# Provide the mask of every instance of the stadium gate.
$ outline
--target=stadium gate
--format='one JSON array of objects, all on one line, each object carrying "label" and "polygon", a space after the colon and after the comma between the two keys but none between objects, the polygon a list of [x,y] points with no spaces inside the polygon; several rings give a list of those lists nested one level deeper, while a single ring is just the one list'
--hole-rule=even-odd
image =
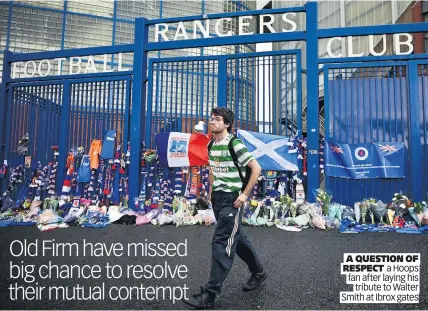
[{"label": "stadium gate", "polygon": [[[338,37],[427,32],[428,23],[421,23],[323,29],[318,28],[317,3],[310,1],[301,7],[226,13],[152,20],[137,18],[135,24],[134,43],[125,45],[22,54],[5,52],[1,98],[2,124],[0,128],[1,149],[0,160],[15,164],[23,162],[23,158],[16,154],[16,142],[27,132],[30,136],[29,156],[43,164],[52,159],[51,145],[59,145],[57,191],[61,189],[68,149],[82,145],[88,150],[91,139],[102,139],[102,130],[117,129],[118,143],[131,146],[130,182],[129,187],[130,200],[138,196],[140,181],[140,155],[143,145],[154,147],[154,134],[160,131],[179,130],[185,132],[191,131],[195,122],[208,119],[212,106],[229,106],[236,112],[236,123],[240,128],[287,136],[306,131],[308,139],[307,154],[308,200],[314,202],[313,191],[320,187],[320,138],[332,138],[341,143],[363,143],[382,140],[405,143],[406,159],[405,177],[401,179],[374,179],[360,180],[326,177],[326,188],[334,194],[334,201],[347,205],[371,195],[387,201],[395,191],[403,190],[418,202],[427,195],[428,151],[427,143],[428,115],[427,72],[428,54],[365,57],[319,58],[317,40]],[[149,37],[153,27],[174,23],[290,13],[306,13],[306,31],[300,31],[201,38],[172,41],[150,42]],[[56,74],[34,76],[35,68],[48,59],[83,57],[111,54],[115,57],[119,53],[133,53],[133,69],[64,75],[59,68]],[[161,58],[148,59],[148,52],[285,41],[306,41],[306,68],[301,68],[300,50],[191,57]],[[31,62],[34,69],[32,77],[13,77],[14,62]],[[319,93],[319,75],[324,74],[324,116],[320,116]],[[306,102],[302,102],[302,74],[306,75]],[[320,117],[325,117],[324,127],[320,127]],[[355,71],[364,71],[363,75],[354,75]],[[293,85],[282,90],[281,85]],[[288,77],[297,84],[285,81]],[[103,63],[100,58],[95,63]]]}]

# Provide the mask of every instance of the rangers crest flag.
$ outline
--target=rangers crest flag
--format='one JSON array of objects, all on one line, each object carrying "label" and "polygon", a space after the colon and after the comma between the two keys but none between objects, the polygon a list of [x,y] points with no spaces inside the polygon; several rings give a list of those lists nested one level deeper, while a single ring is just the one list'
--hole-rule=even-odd
[{"label": "rangers crest flag", "polygon": [[325,172],[327,176],[353,179],[376,178],[404,178],[404,143],[392,143],[388,142],[384,143],[354,144],[338,144],[331,141],[324,141],[325,167]]},{"label": "rangers crest flag", "polygon": [[155,138],[159,157],[159,165],[162,166],[175,167],[198,166],[203,166],[208,164],[208,146],[210,139],[207,135],[200,133],[196,133],[165,132],[157,134]]}]

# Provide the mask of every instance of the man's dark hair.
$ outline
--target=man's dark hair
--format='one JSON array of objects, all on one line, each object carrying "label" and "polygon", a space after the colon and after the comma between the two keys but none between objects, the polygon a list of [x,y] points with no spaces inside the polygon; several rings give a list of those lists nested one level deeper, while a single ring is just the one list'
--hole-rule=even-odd
[{"label": "man's dark hair", "polygon": [[227,129],[228,132],[231,133],[234,120],[234,114],[232,110],[228,108],[224,107],[215,107],[217,108],[213,108],[211,112],[211,115],[223,117],[224,123],[229,125],[229,127]]}]

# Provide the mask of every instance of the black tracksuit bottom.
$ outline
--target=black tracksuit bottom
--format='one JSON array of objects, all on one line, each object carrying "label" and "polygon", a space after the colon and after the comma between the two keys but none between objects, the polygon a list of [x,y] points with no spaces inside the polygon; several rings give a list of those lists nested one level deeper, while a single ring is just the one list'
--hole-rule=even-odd
[{"label": "black tracksuit bottom", "polygon": [[250,272],[255,273],[261,272],[263,269],[252,244],[247,238],[242,229],[242,221],[243,207],[235,208],[234,203],[239,196],[239,192],[231,193],[219,191],[212,193],[212,204],[214,213],[217,221],[217,225],[212,240],[212,262],[210,278],[205,286],[205,290],[211,294],[217,295],[221,292],[221,288],[226,277],[233,264],[235,253],[247,264]]}]

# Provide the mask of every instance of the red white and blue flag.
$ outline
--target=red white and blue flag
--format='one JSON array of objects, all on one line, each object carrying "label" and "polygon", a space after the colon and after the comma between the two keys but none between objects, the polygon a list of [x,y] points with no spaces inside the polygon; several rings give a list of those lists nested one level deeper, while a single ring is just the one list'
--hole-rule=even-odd
[{"label": "red white and blue flag", "polygon": [[158,152],[160,166],[177,167],[198,166],[208,165],[208,150],[207,146],[210,140],[210,139],[207,135],[200,133],[196,133],[164,132],[157,134],[155,138]]}]

